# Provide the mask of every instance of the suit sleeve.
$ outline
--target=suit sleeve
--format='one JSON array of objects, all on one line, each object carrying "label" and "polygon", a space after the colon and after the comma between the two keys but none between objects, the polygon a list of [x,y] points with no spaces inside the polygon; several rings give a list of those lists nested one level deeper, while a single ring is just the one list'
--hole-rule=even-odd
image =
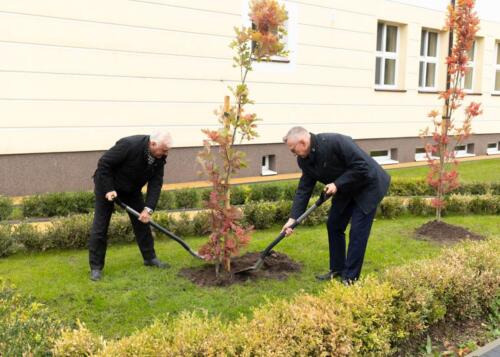
[{"label": "suit sleeve", "polygon": [[306,210],[307,206],[315,185],[317,181],[311,177],[303,172],[299,182],[297,190],[294,199],[290,216],[290,218],[296,219]]},{"label": "suit sleeve", "polygon": [[347,136],[339,135],[333,143],[333,149],[345,163],[347,170],[333,182],[339,192],[346,191],[364,184],[368,178],[369,166],[363,156],[363,152],[361,150],[354,142],[351,138]]},{"label": "suit sleeve", "polygon": [[153,177],[148,181],[146,198],[145,202],[145,206],[150,208],[154,210],[156,207],[161,191],[163,183],[164,171],[164,165],[160,165],[157,169]]},{"label": "suit sleeve", "polygon": [[130,146],[128,144],[125,140],[121,139],[114,146],[104,153],[102,157],[99,159],[96,172],[96,177],[100,188],[106,193],[115,190],[114,185],[113,170],[124,162],[127,157]]}]

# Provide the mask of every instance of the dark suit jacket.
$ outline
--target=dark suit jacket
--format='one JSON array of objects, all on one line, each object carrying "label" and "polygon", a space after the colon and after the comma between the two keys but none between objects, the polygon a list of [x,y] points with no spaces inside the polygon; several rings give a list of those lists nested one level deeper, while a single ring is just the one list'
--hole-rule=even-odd
[{"label": "dark suit jacket", "polygon": [[160,159],[155,159],[153,164],[148,164],[147,157],[149,140],[149,136],[141,135],[136,135],[123,138],[116,142],[114,146],[104,153],[98,162],[97,168],[94,174],[95,192],[99,194],[104,194],[111,191],[116,191],[128,194],[133,193],[139,193],[144,185],[148,183],[145,205],[154,210],[158,200],[163,182],[164,168],[166,161],[166,156]]},{"label": "dark suit jacket", "polygon": [[374,160],[355,144],[351,137],[333,133],[325,133],[315,135],[311,133],[311,151],[307,158],[297,158],[298,165],[302,170],[302,174],[294,200],[290,217],[296,219],[305,211],[314,187],[317,181],[327,184],[334,183],[338,189],[333,199],[332,208],[342,212],[352,198],[366,214],[375,209],[387,192],[390,182],[390,177]]}]

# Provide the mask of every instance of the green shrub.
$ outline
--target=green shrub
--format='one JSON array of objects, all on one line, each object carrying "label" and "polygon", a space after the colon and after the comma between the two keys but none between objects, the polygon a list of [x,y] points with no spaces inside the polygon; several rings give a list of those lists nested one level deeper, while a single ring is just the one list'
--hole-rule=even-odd
[{"label": "green shrub", "polygon": [[0,195],[0,221],[3,220],[7,219],[9,217],[13,210],[13,205],[12,200],[8,197],[7,197]]},{"label": "green shrub", "polygon": [[296,183],[298,182],[287,182],[283,184],[282,191],[283,191],[282,195],[282,199],[285,200],[292,200],[294,199],[298,184]]},{"label": "green shrub", "polygon": [[253,202],[247,204],[244,208],[244,214],[245,220],[248,225],[252,225],[256,229],[265,229],[271,227],[275,222],[276,204],[269,202]]},{"label": "green shrub", "polygon": [[39,230],[34,226],[30,224],[24,222],[13,227],[11,234],[14,241],[22,245],[26,250],[31,251],[44,251],[54,247],[51,240],[47,236],[44,231]]},{"label": "green shrub", "polygon": [[388,193],[389,196],[416,196],[431,195],[433,194],[433,190],[427,183],[425,179],[403,178],[392,178]]},{"label": "green shrub", "polygon": [[[303,221],[303,225],[308,226],[313,226],[321,224],[326,222],[328,215],[330,207],[331,207],[329,201],[323,204],[315,210]],[[310,201],[310,206],[319,198],[317,197],[313,197]]]},{"label": "green shrub", "polygon": [[210,212],[206,211],[200,211],[194,216],[192,220],[193,230],[193,234],[197,236],[204,236],[209,234],[211,230],[210,218],[211,216]]},{"label": "green shrub", "polygon": [[230,201],[232,205],[242,205],[245,203],[249,193],[249,189],[248,186],[244,185],[237,185],[239,186],[234,186],[231,188],[231,192]]},{"label": "green shrub", "polygon": [[19,248],[16,243],[11,233],[11,227],[8,225],[0,225],[0,258],[8,256],[13,254],[17,252]]},{"label": "green shrub", "polygon": [[284,224],[288,219],[290,215],[292,207],[293,202],[289,200],[282,200],[277,202],[276,203],[276,213],[275,217],[276,219],[276,223],[280,224]]},{"label": "green shrub", "polygon": [[173,191],[175,196],[176,208],[182,209],[191,208],[201,208],[201,201],[200,197],[199,190],[193,189],[182,189]]},{"label": "green shrub", "polygon": [[47,356],[51,355],[50,351],[54,340],[58,338],[62,327],[62,323],[53,316],[46,307],[30,298],[21,296],[13,286],[0,279],[0,355],[5,356]]},{"label": "green shrub", "polygon": [[248,200],[250,202],[257,202],[262,201],[264,200],[264,196],[263,187],[261,184],[254,184],[250,186],[249,185],[250,189]]},{"label": "green shrub", "polygon": [[454,192],[463,194],[476,195],[481,195],[486,194],[489,190],[490,188],[488,183],[482,182],[469,182],[465,183],[461,183],[459,187]]},{"label": "green shrub", "polygon": [[70,346],[76,351],[86,351],[90,350],[100,356],[144,355],[215,356],[231,355],[248,356],[390,356],[398,352],[398,346],[412,337],[426,333],[430,327],[444,321],[457,321],[484,316],[498,295],[500,287],[500,247],[495,240],[481,242],[470,242],[447,250],[440,256],[433,259],[414,262],[401,267],[393,267],[379,278],[367,277],[352,286],[346,287],[335,281],[326,284],[324,290],[316,296],[301,294],[290,301],[282,300],[270,302],[254,310],[251,318],[243,317],[234,322],[221,322],[220,318],[209,318],[207,314],[183,313],[178,318],[155,322],[151,326],[119,340],[103,342],[80,327],[81,333],[76,332],[62,337],[56,344]]},{"label": "green shrub", "polygon": [[52,350],[54,356],[68,357],[77,356],[92,356],[104,347],[104,340],[101,336],[96,336],[89,331],[84,324],[77,320],[77,328],[73,329],[62,329],[60,338],[55,343]]},{"label": "green shrub", "polygon": [[419,197],[411,197],[410,199],[409,197],[407,208],[410,213],[417,216],[429,216],[435,214],[435,209],[430,206],[429,202],[425,198]]},{"label": "green shrub", "polygon": [[88,213],[92,211],[94,207],[94,194],[91,192],[66,192],[62,193],[52,193],[36,195],[24,199],[22,204],[24,217],[42,217],[65,216],[74,213]]},{"label": "green shrub", "polygon": [[161,191],[159,199],[157,203],[156,211],[157,210],[168,210],[175,209],[176,207],[176,197],[173,191]]},{"label": "green shrub", "polygon": [[266,201],[277,201],[281,199],[283,192],[282,187],[279,185],[275,183],[276,184],[263,184],[262,186],[262,190],[263,200]]},{"label": "green shrub", "polygon": [[490,184],[490,188],[492,196],[493,195],[500,195],[500,182],[494,182]]},{"label": "green shrub", "polygon": [[398,197],[392,197],[388,196],[383,199],[379,206],[378,212],[381,217],[388,218],[394,218],[398,217],[402,215],[406,212],[406,207],[404,203],[404,200]]},{"label": "green shrub", "polygon": [[445,209],[445,213],[468,214],[472,197],[467,195],[466,196],[457,194],[453,194],[446,197],[445,202],[446,202]]}]

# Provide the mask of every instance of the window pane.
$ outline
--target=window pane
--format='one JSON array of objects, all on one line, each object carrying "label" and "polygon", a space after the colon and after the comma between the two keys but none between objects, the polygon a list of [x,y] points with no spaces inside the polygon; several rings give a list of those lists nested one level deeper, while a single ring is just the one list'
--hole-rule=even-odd
[{"label": "window pane", "polygon": [[497,64],[500,64],[500,43],[498,43],[497,46]]},{"label": "window pane", "polygon": [[385,59],[384,74],[384,84],[389,85],[393,85],[395,84],[395,80],[396,60],[394,59]]},{"label": "window pane", "polygon": [[420,154],[426,153],[425,148],[416,148],[415,153]]},{"label": "window pane", "polygon": [[488,143],[487,146],[487,148],[491,149],[492,148],[496,148],[496,145],[498,144],[494,143]]},{"label": "window pane", "polygon": [[380,23],[378,23],[377,30],[377,39],[376,50],[378,51],[382,51],[382,44],[383,32],[384,24]]},{"label": "window pane", "polygon": [[427,31],[426,30],[422,30],[421,35],[421,42],[420,51],[420,55],[423,56],[425,55],[425,39]]},{"label": "window pane", "polygon": [[426,76],[426,82],[425,86],[428,87],[434,87],[435,85],[435,74],[436,64],[434,63],[427,63]]},{"label": "window pane", "polygon": [[420,60],[419,69],[419,87],[423,87],[424,85],[424,74],[425,62],[421,61]]},{"label": "window pane", "polygon": [[495,86],[495,91],[500,91],[500,70],[498,70],[496,71]]},{"label": "window pane", "polygon": [[474,61],[474,52],[476,41],[474,41],[472,46],[470,50],[468,52],[468,60],[470,61]]},{"label": "window pane", "polygon": [[427,56],[436,57],[437,55],[437,33],[433,32],[429,32],[428,37],[428,41]]},{"label": "window pane", "polygon": [[375,157],[385,156],[389,156],[389,154],[388,150],[379,150],[377,151],[372,151],[370,152],[370,156]]},{"label": "window pane", "polygon": [[382,60],[380,57],[376,57],[376,65],[375,80],[375,84],[381,84],[380,80],[381,72],[381,66]]},{"label": "window pane", "polygon": [[386,26],[386,32],[387,30],[386,37],[386,52],[396,52],[397,42],[397,27],[393,26]]},{"label": "window pane", "polygon": [[468,67],[467,66],[468,70],[466,74],[465,73],[464,84],[464,89],[472,90],[473,71],[472,68]]}]

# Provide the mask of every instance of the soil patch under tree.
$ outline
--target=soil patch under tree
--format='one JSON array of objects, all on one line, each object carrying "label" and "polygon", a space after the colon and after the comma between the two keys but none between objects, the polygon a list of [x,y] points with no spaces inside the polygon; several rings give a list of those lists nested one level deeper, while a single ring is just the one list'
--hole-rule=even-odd
[{"label": "soil patch under tree", "polygon": [[228,273],[222,270],[220,276],[216,278],[214,265],[205,265],[201,267],[189,268],[182,269],[178,274],[201,286],[226,286],[238,283],[242,283],[251,280],[255,280],[264,278],[268,279],[285,280],[290,274],[301,271],[302,266],[293,260],[285,254],[272,251],[270,255],[265,258],[264,263],[261,269],[238,274],[234,274],[234,272],[254,265],[260,256],[260,252],[249,252],[242,256],[233,258],[231,262],[231,268],[232,272]]},{"label": "soil patch under tree", "polygon": [[418,238],[425,239],[435,241],[442,243],[455,243],[466,239],[475,240],[482,240],[486,237],[472,232],[462,227],[449,224],[441,221],[434,220],[429,222],[428,222],[416,229],[415,234],[416,232]]}]

